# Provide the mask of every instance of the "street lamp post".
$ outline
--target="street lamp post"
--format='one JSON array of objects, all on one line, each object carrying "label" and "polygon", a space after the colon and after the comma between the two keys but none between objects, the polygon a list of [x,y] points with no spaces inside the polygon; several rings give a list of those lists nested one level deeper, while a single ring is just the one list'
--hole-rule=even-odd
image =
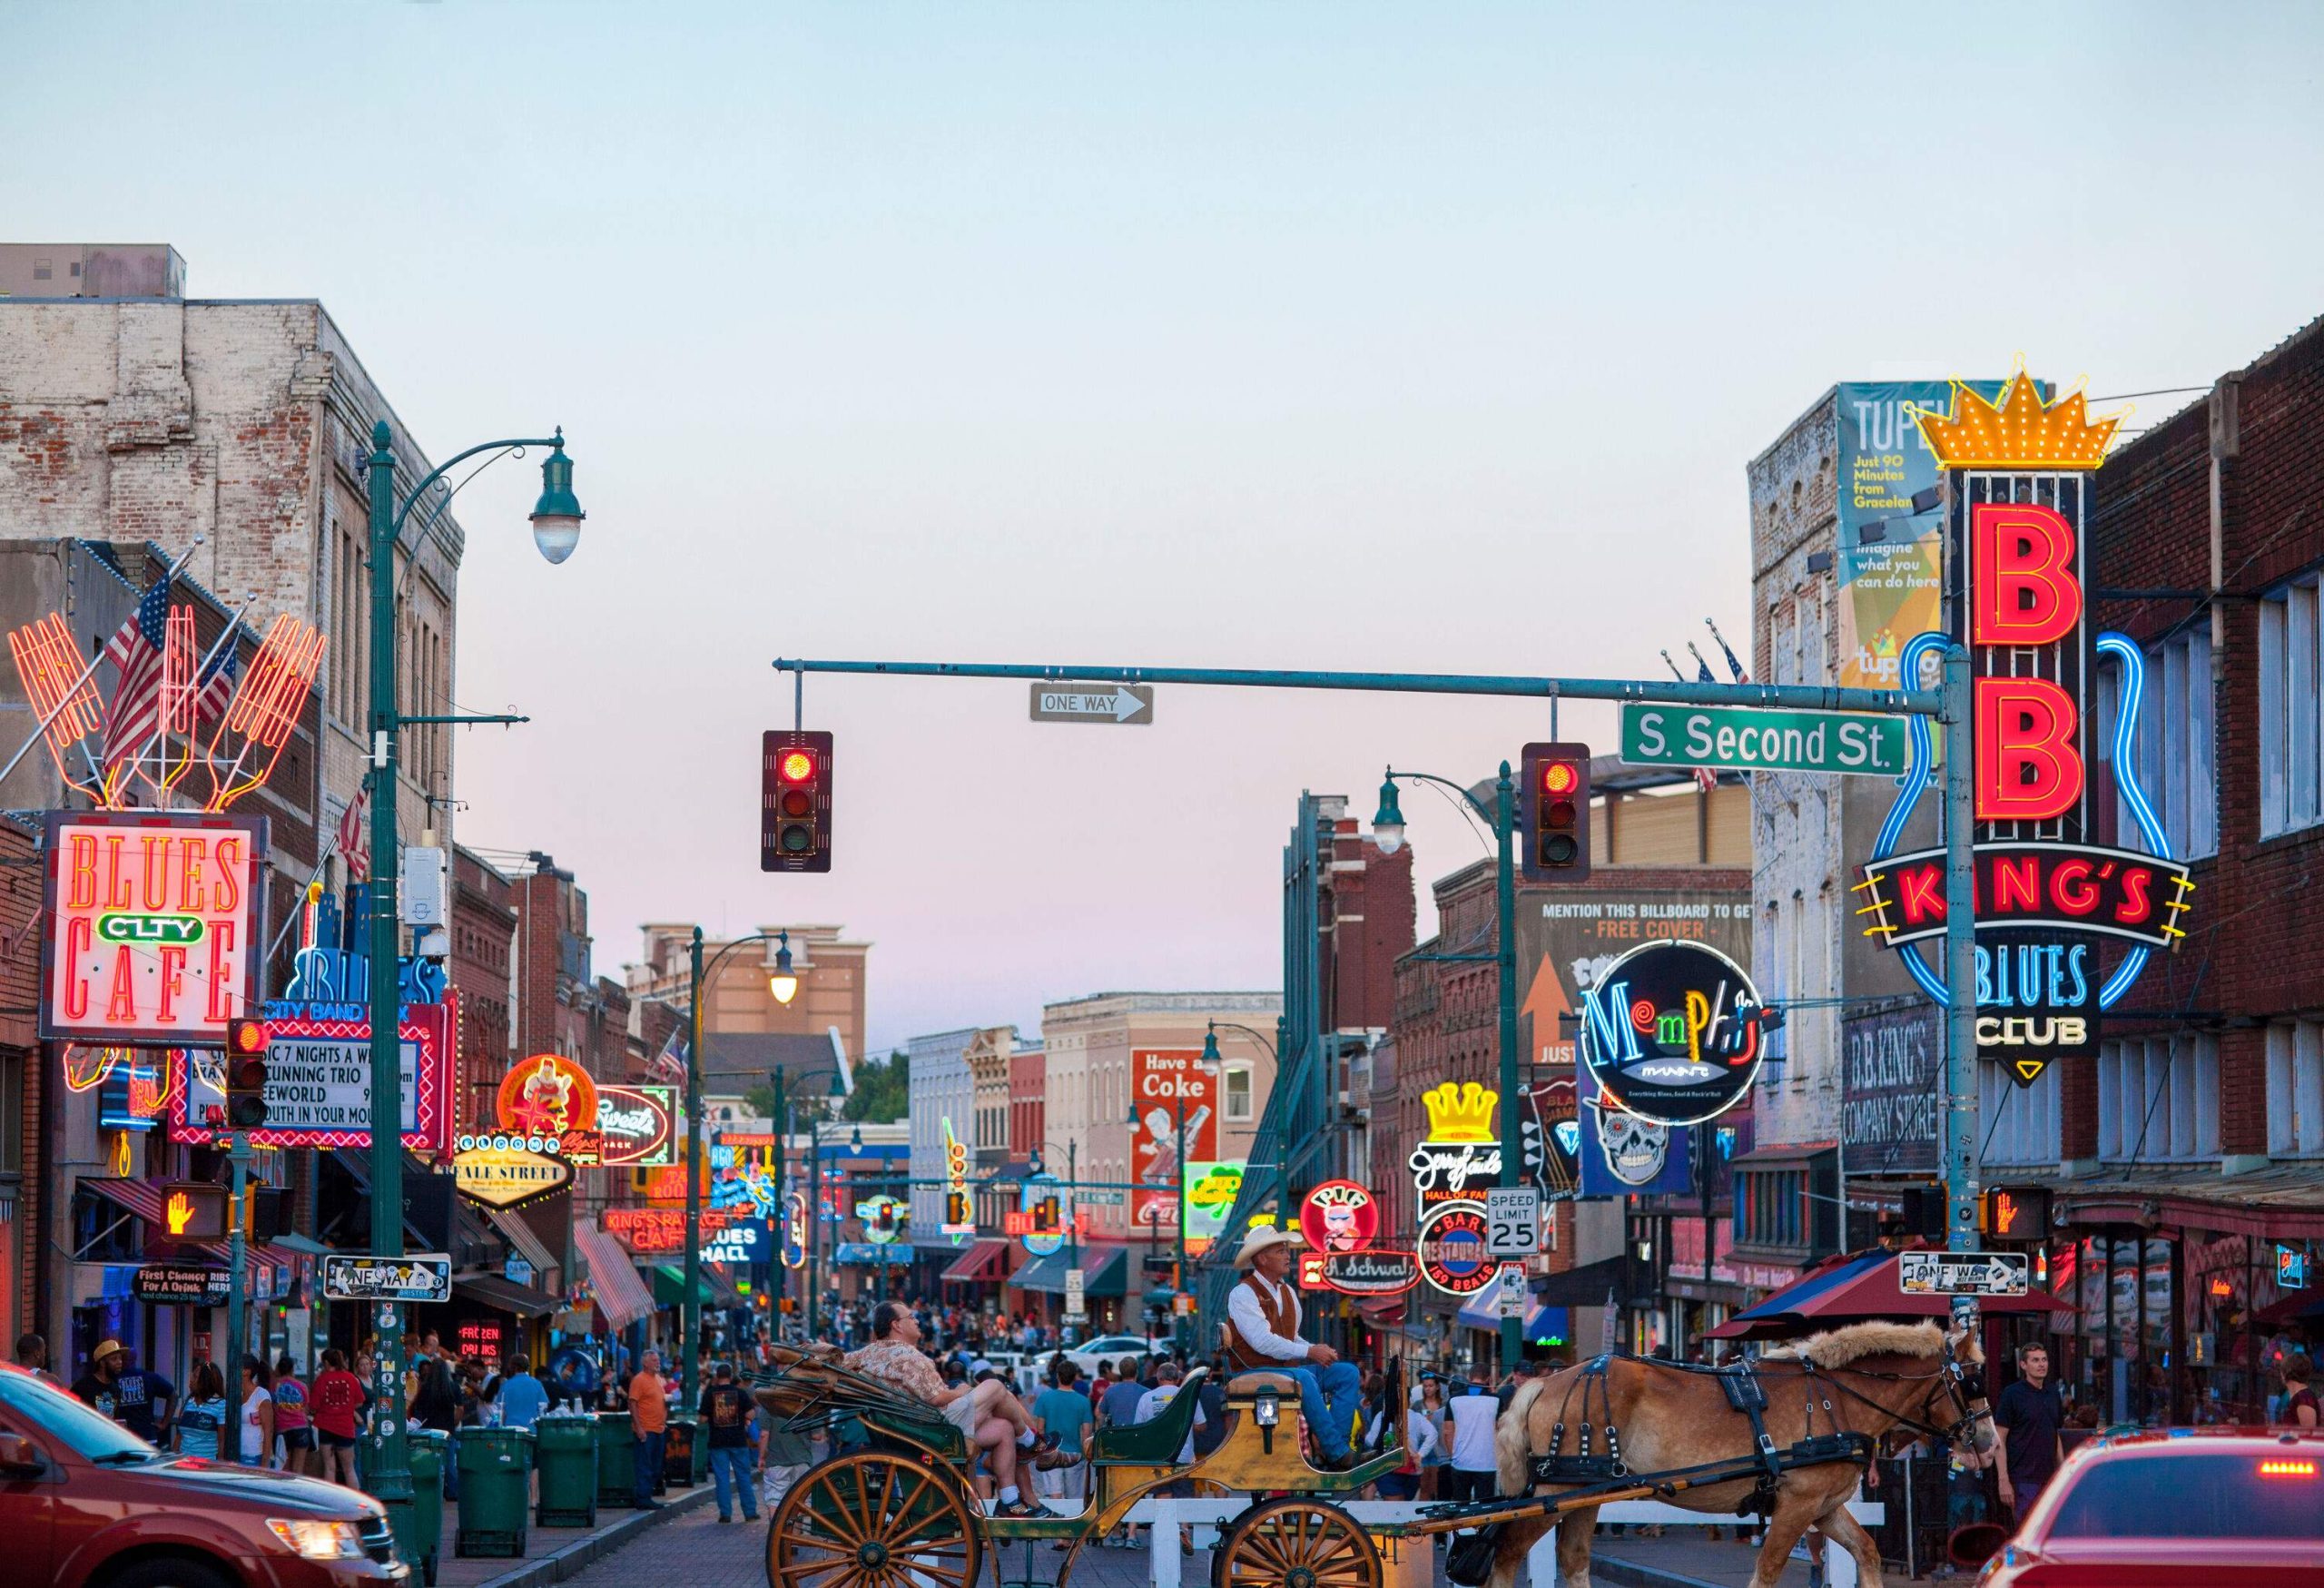
[{"label": "street lamp post", "polygon": [[[1080,1267],[1078,1231],[1078,1139],[1069,1139],[1066,1145],[1068,1156],[1067,1198],[1065,1213],[1068,1270]],[[1039,1174],[1044,1171],[1039,1151],[1033,1155],[1031,1172]],[[1061,1311],[1059,1337],[1062,1344],[1064,1333],[1073,1326]],[[1052,1149],[1054,1144],[1045,1139],[1042,1144],[1044,1149]]]},{"label": "street lamp post", "polygon": [[[1492,961],[1498,972],[1500,1186],[1519,1185],[1522,1150],[1515,1107],[1519,1085],[1514,916],[1514,859],[1515,792],[1509,762],[1501,762],[1493,807],[1490,810],[1465,786],[1428,774],[1384,772],[1380,804],[1373,823],[1374,842],[1384,854],[1393,854],[1402,846],[1404,826],[1395,787],[1397,778],[1431,782],[1453,790],[1479,816],[1492,823],[1497,842],[1496,904],[1496,950],[1492,955],[1453,954],[1425,956],[1439,961]],[[1511,1371],[1521,1353],[1522,1320],[1504,1313],[1500,1327],[1501,1368]]]},{"label": "street lamp post", "polygon": [[[397,815],[399,731],[403,725],[487,720],[455,715],[402,715],[397,696],[397,547],[413,509],[455,465],[479,454],[520,452],[530,446],[551,449],[542,465],[543,488],[531,517],[537,547],[551,564],[562,563],[576,547],[583,515],[572,490],[572,464],[565,454],[561,429],[552,437],[496,440],[465,449],[433,469],[398,501],[392,429],[383,418],[374,425],[369,474],[370,799],[369,1005],[371,1255],[399,1258],[404,1253],[401,1125],[399,927],[396,908],[399,857]],[[375,1386],[384,1413],[376,1421],[370,1492],[387,1507],[395,1533],[405,1547],[416,1541],[403,1396],[404,1344],[401,1307],[383,1302],[371,1313],[378,1337]]]},{"label": "street lamp post", "polygon": [[703,932],[698,924],[692,931],[690,949],[689,1038],[685,1083],[687,1131],[684,1157],[686,1170],[685,1236],[681,1307],[683,1405],[694,1406],[697,1399],[700,1323],[701,1219],[703,1190],[701,1070],[704,1027],[702,991],[704,981],[733,952],[750,943],[776,942],[778,951],[769,980],[771,995],[785,1006],[795,997],[798,982],[787,944],[787,932],[753,933],[724,944],[704,967]]}]

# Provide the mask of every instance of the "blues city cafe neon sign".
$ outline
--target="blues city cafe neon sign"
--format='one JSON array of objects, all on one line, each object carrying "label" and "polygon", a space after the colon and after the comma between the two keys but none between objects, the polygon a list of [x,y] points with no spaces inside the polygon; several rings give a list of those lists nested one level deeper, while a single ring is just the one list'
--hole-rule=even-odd
[{"label": "blues city cafe neon sign", "polygon": [[[1947,580],[1955,632],[1924,632],[1904,646],[1899,678],[1916,682],[1957,636],[1971,658],[1978,1051],[2029,1085],[2053,1059],[2094,1055],[2099,1014],[2126,995],[2154,951],[2181,942],[2193,885],[2137,780],[2136,736],[2144,686],[2143,652],[2126,635],[2088,632],[2084,567],[2090,482],[2122,416],[2090,421],[2078,391],[2047,406],[2022,370],[1995,404],[1955,382],[1952,412],[1918,415],[1927,442],[1947,471],[1951,539]],[[1911,720],[1908,769],[1856,888],[1866,931],[1897,950],[1907,972],[1933,1001],[1946,1001],[1945,979],[1918,946],[1945,931],[1945,861],[1941,849],[1896,853],[1905,824],[1932,781],[1933,741],[1926,717]],[[2106,847],[2088,842],[2089,764],[2088,676],[2100,660],[2119,668],[2118,710],[2109,753],[2117,793],[2144,849]],[[2100,964],[2100,943],[2111,938],[2124,949],[2110,971]]]}]

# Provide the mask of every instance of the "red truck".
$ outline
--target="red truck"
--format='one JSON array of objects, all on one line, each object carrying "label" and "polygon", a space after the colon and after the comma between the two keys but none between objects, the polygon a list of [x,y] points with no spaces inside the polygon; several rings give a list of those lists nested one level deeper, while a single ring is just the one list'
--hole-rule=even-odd
[{"label": "red truck", "polygon": [[0,1581],[67,1588],[350,1588],[356,1584],[406,1584],[412,1574],[396,1553],[383,1507],[369,1496],[323,1481],[162,1452],[34,1374],[0,1366]]}]

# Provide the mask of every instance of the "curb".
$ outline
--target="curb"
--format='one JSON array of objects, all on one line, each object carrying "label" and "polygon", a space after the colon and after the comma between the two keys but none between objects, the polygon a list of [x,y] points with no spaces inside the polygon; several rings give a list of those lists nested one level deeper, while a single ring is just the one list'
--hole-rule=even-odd
[{"label": "curb", "polygon": [[572,1578],[598,1560],[631,1543],[645,1532],[712,1502],[714,1486],[704,1482],[679,1496],[666,1500],[660,1511],[633,1512],[619,1521],[581,1537],[553,1553],[523,1562],[508,1571],[487,1580],[478,1588],[540,1588]]}]

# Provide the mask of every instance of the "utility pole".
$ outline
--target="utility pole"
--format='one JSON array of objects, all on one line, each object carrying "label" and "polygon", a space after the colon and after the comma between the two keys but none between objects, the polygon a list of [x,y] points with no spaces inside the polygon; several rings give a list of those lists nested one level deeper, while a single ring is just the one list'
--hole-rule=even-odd
[{"label": "utility pole", "polygon": [[[1510,762],[1501,762],[1496,791],[1497,877],[1496,881],[1501,1162],[1500,1186],[1515,1188],[1521,1181],[1521,1136],[1517,1113],[1519,1080],[1513,859],[1514,788]],[[1512,1373],[1521,1354],[1522,1320],[1504,1313],[1500,1325],[1501,1372]]]},{"label": "utility pole", "polygon": [[[229,1138],[228,1151],[231,1173],[229,1245],[230,1292],[223,1369],[234,1407],[239,1408],[241,1399],[239,1374],[241,1357],[245,1351],[245,1289],[247,1260],[243,1218],[248,1190],[247,1170],[251,1152],[247,1135],[239,1132]],[[241,1461],[239,1410],[230,1419],[233,1443],[232,1453],[226,1455],[227,1432],[222,1428],[219,1447],[222,1460]],[[264,1465],[266,1453],[261,1452],[259,1465]]]}]

